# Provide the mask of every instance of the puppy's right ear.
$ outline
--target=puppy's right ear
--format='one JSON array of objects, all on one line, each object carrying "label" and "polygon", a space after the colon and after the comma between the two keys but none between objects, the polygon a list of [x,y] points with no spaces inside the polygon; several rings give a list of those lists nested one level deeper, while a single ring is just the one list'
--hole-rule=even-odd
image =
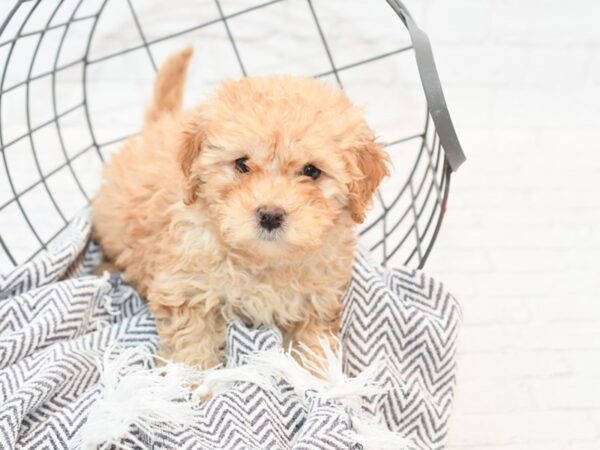
[{"label": "puppy's right ear", "polygon": [[204,140],[204,135],[198,117],[189,117],[185,119],[180,137],[178,157],[178,162],[185,178],[184,189],[184,204],[189,205],[196,201],[198,189],[201,182],[199,173],[194,169],[194,165],[201,151]]}]

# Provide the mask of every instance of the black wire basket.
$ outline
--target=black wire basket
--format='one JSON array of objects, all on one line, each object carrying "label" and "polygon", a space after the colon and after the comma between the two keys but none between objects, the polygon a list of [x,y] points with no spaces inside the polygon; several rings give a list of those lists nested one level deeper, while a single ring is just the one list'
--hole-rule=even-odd
[{"label": "black wire basket", "polygon": [[382,185],[373,208],[361,230],[362,243],[381,261],[422,268],[433,246],[446,210],[451,174],[465,160],[447,109],[428,40],[402,3],[396,0],[280,0],[262,1],[219,0],[163,2],[139,0],[17,0],[0,21],[0,271],[30,259],[49,246],[77,212],[86,206],[96,190],[102,162],[129,136],[135,134],[141,124],[142,108],[149,98],[153,75],[163,58],[191,42],[197,47],[185,101],[196,102],[221,79],[277,72],[314,76],[343,87],[354,101],[366,107],[367,117],[386,145],[394,165],[393,175]]}]

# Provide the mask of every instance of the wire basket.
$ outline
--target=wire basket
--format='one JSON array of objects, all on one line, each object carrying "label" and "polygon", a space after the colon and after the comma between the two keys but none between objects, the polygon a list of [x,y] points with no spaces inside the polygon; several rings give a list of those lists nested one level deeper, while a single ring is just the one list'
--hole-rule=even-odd
[{"label": "wire basket", "polygon": [[154,72],[168,54],[192,42],[197,48],[188,83],[186,102],[195,103],[222,79],[281,72],[318,77],[341,86],[356,103],[364,106],[371,125],[381,135],[394,164],[393,176],[380,187],[375,204],[360,232],[363,245],[367,246],[381,262],[422,267],[431,251],[443,219],[449,191],[450,175],[465,160],[445,104],[428,40],[400,1],[328,0],[204,0],[170,2],[145,0],[19,0],[13,4],[0,28],[0,271],[33,258],[50,244],[78,211],[86,206],[98,185],[101,163],[141,126],[142,110],[150,95]]}]

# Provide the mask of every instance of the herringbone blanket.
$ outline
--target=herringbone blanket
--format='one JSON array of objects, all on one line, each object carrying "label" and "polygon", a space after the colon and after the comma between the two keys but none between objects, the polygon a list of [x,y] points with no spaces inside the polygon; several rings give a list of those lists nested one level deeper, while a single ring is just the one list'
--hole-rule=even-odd
[{"label": "herringbone blanket", "polygon": [[[91,276],[91,270],[100,261],[100,250],[90,239],[90,225],[87,213],[77,218],[48,251],[34,260],[0,276],[0,449],[44,449],[79,448],[82,442],[81,431],[95,403],[103,394],[100,363],[106,350],[117,342],[126,347],[140,346],[149,352],[155,352],[157,337],[152,316],[135,291],[115,278]],[[340,337],[343,349],[343,368],[348,376],[356,376],[376,361],[387,361],[376,379],[389,388],[385,393],[365,398],[362,404],[363,412],[409,440],[409,448],[442,449],[452,404],[455,381],[455,351],[461,310],[442,284],[417,271],[405,269],[384,270],[359,251],[354,264],[353,277],[343,301],[345,306]],[[197,404],[197,419],[194,424],[132,431],[138,439],[122,442],[125,447],[212,449],[361,449],[355,438],[353,412],[333,400],[320,398],[318,394],[300,400],[286,382],[281,381],[278,392],[267,391],[250,382],[238,382],[210,400]],[[266,328],[251,330],[236,322],[229,328],[227,349],[231,358],[238,360],[248,354],[282,345],[278,330]]]}]

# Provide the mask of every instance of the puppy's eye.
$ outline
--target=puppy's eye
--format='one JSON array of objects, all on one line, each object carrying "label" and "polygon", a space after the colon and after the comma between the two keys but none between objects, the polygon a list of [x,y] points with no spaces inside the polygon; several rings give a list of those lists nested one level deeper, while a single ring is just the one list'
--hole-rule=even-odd
[{"label": "puppy's eye", "polygon": [[239,158],[235,160],[235,167],[238,172],[242,173],[246,173],[250,171],[250,169],[247,164],[248,158],[244,157],[243,158]]},{"label": "puppy's eye", "polygon": [[319,169],[315,166],[311,164],[307,164],[309,165],[304,166],[302,173],[305,176],[307,176],[315,180],[321,175],[321,170]]}]

